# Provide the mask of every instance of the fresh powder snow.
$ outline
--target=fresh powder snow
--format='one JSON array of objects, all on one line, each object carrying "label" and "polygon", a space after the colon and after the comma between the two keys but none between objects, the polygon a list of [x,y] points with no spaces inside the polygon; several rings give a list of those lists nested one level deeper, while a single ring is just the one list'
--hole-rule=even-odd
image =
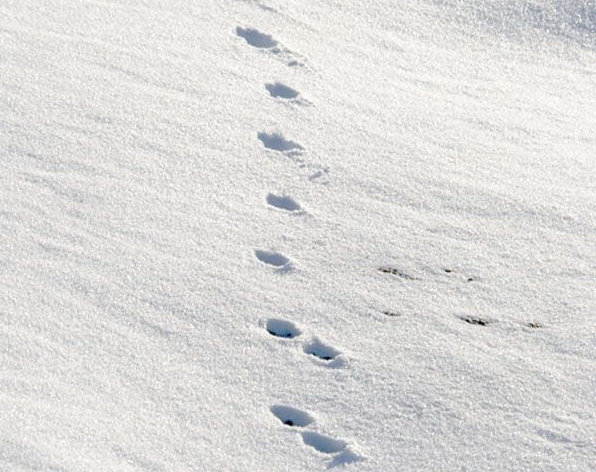
[{"label": "fresh powder snow", "polygon": [[587,472],[596,468],[596,2],[585,0],[4,0],[0,2],[0,472],[113,472],[310,472],[319,470],[484,472],[488,471]]}]

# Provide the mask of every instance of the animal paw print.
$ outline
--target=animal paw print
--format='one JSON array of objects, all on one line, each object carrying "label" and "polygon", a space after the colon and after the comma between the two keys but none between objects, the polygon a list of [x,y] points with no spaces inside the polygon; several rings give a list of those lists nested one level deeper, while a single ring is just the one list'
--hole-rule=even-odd
[{"label": "animal paw print", "polygon": [[255,258],[265,265],[273,267],[277,272],[282,273],[288,272],[293,269],[293,265],[289,258],[280,253],[275,251],[263,250],[254,250]]},{"label": "animal paw print", "polygon": [[272,207],[294,213],[296,212],[300,212],[301,208],[300,206],[292,197],[284,195],[277,195],[269,193],[266,198],[266,203]]},{"label": "animal paw print", "polygon": [[[322,434],[316,431],[307,430],[300,433],[303,443],[323,455],[333,457],[328,467],[333,467],[339,465],[364,460],[364,456],[356,453],[347,441]],[[273,405],[270,409],[271,413],[286,427],[294,428],[307,429],[313,425],[316,421],[314,417],[309,413],[305,411],[294,407],[283,405]]]},{"label": "animal paw print", "polygon": [[[320,365],[331,367],[342,367],[347,365],[347,360],[338,349],[324,342],[315,336],[311,338],[303,344],[303,352],[308,355],[313,357]],[[268,333],[273,336],[284,339],[293,339],[302,335],[302,331],[294,322],[275,318],[265,321],[265,328]]]},{"label": "animal paw print", "polygon": [[277,57],[286,63],[287,66],[292,67],[298,67],[303,66],[303,62],[298,59],[295,54],[285,47],[271,35],[264,33],[255,28],[245,28],[238,26],[236,29],[236,35],[246,41],[250,46],[267,52]]}]

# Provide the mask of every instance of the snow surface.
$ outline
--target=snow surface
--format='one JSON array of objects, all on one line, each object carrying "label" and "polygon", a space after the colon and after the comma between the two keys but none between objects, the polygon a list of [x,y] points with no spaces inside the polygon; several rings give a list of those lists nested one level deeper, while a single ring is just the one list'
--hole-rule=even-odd
[{"label": "snow surface", "polygon": [[358,471],[596,471],[596,6],[593,0],[1,0],[0,5],[0,331],[0,471],[312,471],[333,468]]}]

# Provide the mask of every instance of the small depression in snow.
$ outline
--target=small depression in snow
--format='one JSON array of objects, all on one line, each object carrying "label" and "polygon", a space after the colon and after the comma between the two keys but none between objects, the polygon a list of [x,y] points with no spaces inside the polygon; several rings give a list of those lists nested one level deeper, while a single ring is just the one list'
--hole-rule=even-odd
[{"label": "small depression in snow", "polygon": [[458,318],[469,324],[480,326],[487,326],[493,322],[491,321],[486,319],[478,318],[480,317],[465,316],[461,316]]},{"label": "small depression in snow", "polygon": [[308,425],[314,422],[315,420],[311,415],[306,412],[292,407],[280,405],[273,405],[270,410],[284,425],[291,426],[303,427]]},{"label": "small depression in snow", "polygon": [[383,273],[393,275],[403,279],[410,280],[415,280],[415,277],[412,276],[401,270],[397,268],[384,266],[385,267],[379,267],[378,270]]},{"label": "small depression in snow", "polygon": [[299,92],[288,86],[278,82],[274,83],[266,83],[265,87],[272,97],[279,98],[288,99],[292,99],[296,98],[299,94]]},{"label": "small depression in snow", "polygon": [[271,193],[267,195],[266,200],[269,205],[277,208],[292,212],[300,210],[301,208],[295,200],[288,196],[281,196],[275,195]]},{"label": "small depression in snow", "polygon": [[263,144],[265,148],[273,150],[282,152],[293,151],[300,151],[304,149],[301,145],[297,143],[290,140],[285,139],[280,133],[271,133],[259,132],[257,136],[258,138]]},{"label": "small depression in snow", "polygon": [[328,454],[332,454],[343,451],[347,445],[345,441],[336,439],[314,432],[303,432],[302,436],[304,443],[320,452]]},{"label": "small depression in snow", "polygon": [[277,337],[286,338],[290,339],[298,336],[302,333],[295,323],[289,321],[278,319],[269,319],[266,324],[266,330],[272,335]]},{"label": "small depression in snow", "polygon": [[236,34],[246,40],[247,43],[254,47],[266,49],[275,47],[279,44],[272,36],[261,32],[259,30],[251,28],[246,28],[236,27]]},{"label": "small depression in snow", "polygon": [[257,259],[266,264],[279,268],[281,268],[289,265],[290,261],[287,257],[280,253],[273,251],[259,250],[255,250],[255,255]]},{"label": "small depression in snow", "polygon": [[323,360],[328,361],[332,360],[340,354],[342,354],[338,350],[324,343],[318,339],[315,339],[305,346],[304,352],[308,354],[316,357]]}]

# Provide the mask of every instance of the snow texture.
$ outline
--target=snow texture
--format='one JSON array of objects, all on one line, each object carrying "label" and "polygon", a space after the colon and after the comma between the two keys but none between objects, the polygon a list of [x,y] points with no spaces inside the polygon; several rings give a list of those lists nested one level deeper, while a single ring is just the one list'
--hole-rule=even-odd
[{"label": "snow texture", "polygon": [[248,0],[3,0],[0,4],[0,345],[0,470],[13,472],[192,471],[482,471],[583,472],[596,470],[596,10],[594,0],[354,0],[350,1]]}]

